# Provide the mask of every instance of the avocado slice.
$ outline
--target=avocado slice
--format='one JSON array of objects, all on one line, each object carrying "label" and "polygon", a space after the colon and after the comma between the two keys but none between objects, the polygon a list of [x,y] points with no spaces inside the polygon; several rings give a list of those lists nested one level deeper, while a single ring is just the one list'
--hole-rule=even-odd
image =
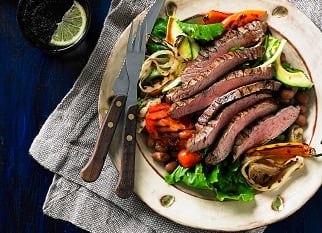
[{"label": "avocado slice", "polygon": [[192,52],[189,40],[190,39],[186,36],[181,36],[183,37],[179,40],[177,40],[178,44],[179,45],[176,45],[178,50],[178,54],[184,59],[192,60]]},{"label": "avocado slice", "polygon": [[288,86],[304,88],[310,88],[314,85],[313,84],[309,79],[304,72],[299,71],[295,72],[290,72],[284,69],[282,65],[280,60],[280,56],[278,56],[275,62],[275,72],[276,79]]},{"label": "avocado slice", "polygon": [[191,48],[192,55],[192,59],[194,59],[199,55],[200,47],[195,41],[193,38],[189,38],[189,40]]}]

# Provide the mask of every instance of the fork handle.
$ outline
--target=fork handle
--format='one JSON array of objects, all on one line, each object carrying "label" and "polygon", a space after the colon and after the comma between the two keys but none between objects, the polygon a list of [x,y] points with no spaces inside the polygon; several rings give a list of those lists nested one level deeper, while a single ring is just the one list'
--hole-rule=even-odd
[{"label": "fork handle", "polygon": [[117,185],[115,191],[117,195],[121,198],[127,198],[133,193],[134,187],[135,160],[136,140],[136,130],[137,118],[136,120],[137,112],[137,104],[133,105],[130,105],[127,110],[125,117],[122,139],[123,139],[123,151],[121,160],[121,164],[119,176]]},{"label": "fork handle", "polygon": [[87,182],[92,182],[96,180],[99,176],[103,167],[108,151],[116,129],[117,125],[126,103],[127,97],[126,95],[118,95],[114,97],[109,110],[105,117],[102,127],[99,132],[93,152],[88,162],[83,168],[80,173],[82,179]]}]

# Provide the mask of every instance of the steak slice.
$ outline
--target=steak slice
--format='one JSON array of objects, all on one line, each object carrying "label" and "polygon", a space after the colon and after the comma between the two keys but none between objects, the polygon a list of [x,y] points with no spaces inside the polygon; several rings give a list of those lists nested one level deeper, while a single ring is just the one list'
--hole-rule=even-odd
[{"label": "steak slice", "polygon": [[190,98],[182,100],[177,101],[173,103],[170,109],[170,115],[177,118],[196,112],[205,108],[211,104],[213,100],[236,88],[261,80],[272,79],[274,74],[274,70],[272,66],[262,67],[251,68],[243,70],[239,70],[231,72],[222,79],[215,83],[205,90]]},{"label": "steak slice", "polygon": [[180,99],[187,98],[203,90],[215,82],[220,77],[224,75],[232,69],[238,65],[250,60],[254,60],[262,56],[264,50],[262,46],[257,45],[250,48],[246,48],[243,50],[231,51],[219,57],[214,60],[207,66],[205,70],[199,71],[200,68],[195,70],[197,75],[187,83],[183,83],[182,85],[172,89],[172,90],[167,93],[166,98],[168,102],[174,102]]},{"label": "steak slice", "polygon": [[189,151],[195,151],[203,149],[213,144],[221,131],[231,120],[233,116],[245,109],[255,104],[264,99],[272,97],[272,95],[267,92],[260,92],[244,97],[239,100],[235,101],[231,104],[226,107],[218,114],[214,120],[209,121],[207,125],[200,131],[189,138],[187,142],[186,147]]},{"label": "steak slice", "polygon": [[267,90],[276,91],[280,89],[281,85],[281,83],[277,81],[273,80],[263,80],[265,81],[260,81],[240,87],[233,90],[219,97],[214,100],[213,101],[199,117],[197,121],[196,126],[197,131],[198,131],[209,122],[212,117],[226,104],[241,98],[257,92],[263,90]]},{"label": "steak slice", "polygon": [[299,106],[294,106],[290,105],[292,106],[285,107],[277,112],[276,114],[268,116],[249,126],[242,130],[236,138],[236,141],[232,151],[233,159],[235,160],[250,148],[266,144],[267,143],[282,133],[293,124],[296,120],[300,112]]},{"label": "steak slice", "polygon": [[201,68],[205,70],[208,65],[215,59],[230,51],[231,48],[236,47],[248,47],[253,45],[257,42],[263,37],[267,30],[267,23],[262,21],[253,21],[241,27],[240,27],[235,30],[231,30],[224,32],[222,36],[218,39],[213,41],[213,44],[200,51],[198,57],[189,63],[188,63],[186,67],[181,74],[181,80],[185,83],[192,79],[196,74],[195,72],[196,68]]},{"label": "steak slice", "polygon": [[235,139],[239,132],[245,128],[248,125],[257,119],[262,117],[275,111],[278,109],[278,104],[272,99],[268,99],[270,100],[265,100],[250,107],[234,116],[232,120],[225,129],[223,135],[216,142],[210,153],[206,156],[205,161],[207,165],[216,165],[220,162],[224,160],[230,153],[234,145]]}]

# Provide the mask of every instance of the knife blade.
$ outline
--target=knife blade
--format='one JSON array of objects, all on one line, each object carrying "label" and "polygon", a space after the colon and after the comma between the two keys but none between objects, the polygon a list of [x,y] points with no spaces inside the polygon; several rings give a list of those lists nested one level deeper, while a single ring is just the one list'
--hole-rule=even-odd
[{"label": "knife blade", "polygon": [[[127,198],[133,193],[134,187],[135,154],[136,144],[137,100],[137,85],[142,63],[144,59],[146,44],[146,34],[151,32],[155,22],[163,5],[163,1],[157,0],[148,12],[141,24],[140,29],[145,28],[142,30],[138,30],[136,37],[143,40],[139,42],[140,46],[140,52],[136,51],[134,58],[128,54],[126,60],[126,67],[129,79],[129,84],[128,97],[125,110],[126,112],[125,116],[122,136],[123,142],[123,150],[121,162],[121,167],[118,182],[115,191],[118,196],[122,198]],[[129,38],[128,47],[128,51],[131,50],[131,38]],[[133,24],[132,22],[131,32],[133,32]]]}]

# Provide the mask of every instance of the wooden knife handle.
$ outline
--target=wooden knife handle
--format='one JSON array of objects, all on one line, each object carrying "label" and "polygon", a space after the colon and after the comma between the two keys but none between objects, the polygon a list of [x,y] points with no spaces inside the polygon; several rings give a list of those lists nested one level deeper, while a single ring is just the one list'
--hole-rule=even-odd
[{"label": "wooden knife handle", "polygon": [[114,97],[114,98],[110,106],[110,108],[105,118],[102,126],[98,134],[95,146],[92,154],[88,162],[83,168],[80,173],[82,179],[87,182],[92,182],[96,180],[99,176],[103,167],[108,151],[116,129],[117,125],[126,103],[127,97],[126,95],[118,95]]},{"label": "wooden knife handle", "polygon": [[135,160],[136,140],[137,105],[132,105],[128,107],[125,117],[122,139],[123,141],[123,151],[121,161],[121,167],[120,171],[117,185],[115,191],[117,195],[121,198],[127,198],[133,193],[134,187]]}]

